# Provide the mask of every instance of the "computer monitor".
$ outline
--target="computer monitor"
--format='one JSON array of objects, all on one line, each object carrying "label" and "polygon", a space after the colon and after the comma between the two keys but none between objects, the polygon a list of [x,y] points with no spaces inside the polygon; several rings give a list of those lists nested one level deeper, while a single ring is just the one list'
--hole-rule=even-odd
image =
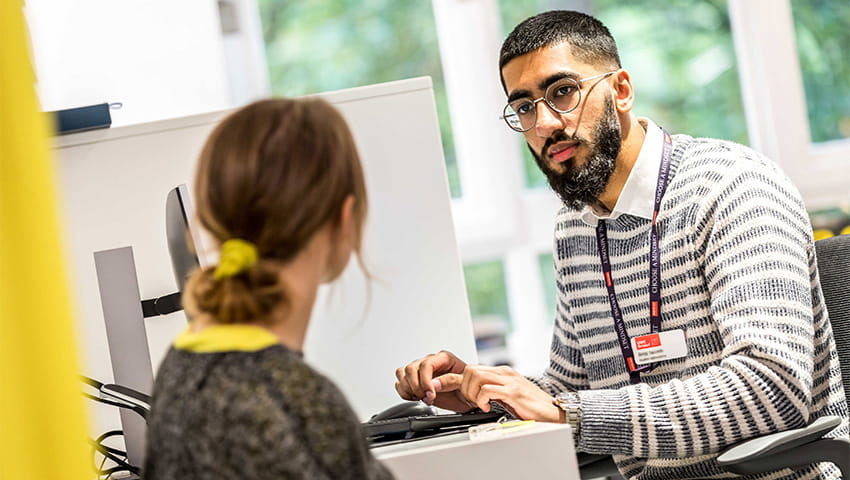
[{"label": "computer monitor", "polygon": [[197,224],[189,191],[186,184],[180,184],[168,192],[166,203],[166,226],[167,244],[174,275],[179,291],[182,292],[188,277],[194,269],[208,264],[203,246],[201,230]]}]

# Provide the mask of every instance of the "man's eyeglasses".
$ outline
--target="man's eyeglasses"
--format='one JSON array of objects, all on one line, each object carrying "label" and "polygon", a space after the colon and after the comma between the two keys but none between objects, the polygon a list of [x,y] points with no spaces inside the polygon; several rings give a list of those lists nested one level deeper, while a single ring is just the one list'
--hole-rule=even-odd
[{"label": "man's eyeglasses", "polygon": [[549,85],[543,96],[537,99],[521,98],[508,103],[504,108],[502,117],[510,128],[518,132],[525,132],[533,128],[537,121],[537,103],[544,100],[549,107],[557,113],[566,114],[576,109],[581,102],[581,83],[592,80],[604,78],[615,73],[620,70],[616,70],[580,79],[562,78]]}]

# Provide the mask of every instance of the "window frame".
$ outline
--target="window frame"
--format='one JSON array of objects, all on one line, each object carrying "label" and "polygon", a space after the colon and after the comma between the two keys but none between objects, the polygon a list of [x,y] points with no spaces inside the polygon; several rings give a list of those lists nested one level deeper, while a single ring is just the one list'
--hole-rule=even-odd
[{"label": "window frame", "polygon": [[742,92],[751,146],[780,164],[800,191],[809,210],[831,207],[850,200],[850,171],[847,160],[850,156],[850,138],[818,143],[812,143],[804,88],[795,35],[791,0],[728,0],[733,39],[735,43]]}]

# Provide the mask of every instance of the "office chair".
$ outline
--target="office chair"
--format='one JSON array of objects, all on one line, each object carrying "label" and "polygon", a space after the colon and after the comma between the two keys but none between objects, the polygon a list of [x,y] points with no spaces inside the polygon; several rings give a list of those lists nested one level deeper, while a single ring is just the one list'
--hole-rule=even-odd
[{"label": "office chair", "polygon": [[[830,462],[839,467],[843,478],[850,479],[850,441],[846,439],[821,438],[841,423],[839,417],[820,417],[805,427],[773,434],[749,440],[725,450],[718,458],[718,462],[724,469],[737,474],[757,474],[789,467],[797,467],[819,462]],[[850,235],[841,235],[816,241],[817,264],[823,293],[839,356],[845,395],[850,399],[850,287],[847,283],[847,278],[850,273]]]},{"label": "office chair", "polygon": [[618,469],[612,457],[608,455],[589,454],[584,452],[577,452],[579,468],[580,480],[604,479],[609,480],[622,480],[623,478],[620,474]]},{"label": "office chair", "polygon": [[[797,467],[819,462],[832,462],[838,466],[844,478],[850,479],[850,441],[843,439],[821,438],[841,423],[839,417],[820,417],[805,427],[768,435],[748,440],[727,449],[717,459],[719,465],[730,472],[742,475],[752,475],[792,467]],[[841,365],[842,379],[846,396],[850,400],[850,286],[846,283],[850,274],[850,234],[846,234],[815,241],[819,277]],[[619,478],[615,464],[609,456],[579,453],[580,472],[582,480],[600,477]]]}]

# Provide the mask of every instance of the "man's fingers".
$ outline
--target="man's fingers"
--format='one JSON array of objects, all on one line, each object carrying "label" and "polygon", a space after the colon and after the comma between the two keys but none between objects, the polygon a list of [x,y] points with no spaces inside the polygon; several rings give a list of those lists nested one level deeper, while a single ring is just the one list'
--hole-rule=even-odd
[{"label": "man's fingers", "polygon": [[424,396],[424,390],[420,384],[419,379],[419,371],[422,361],[416,361],[404,367],[403,378],[408,390],[419,399]]},{"label": "man's fingers", "polygon": [[[431,405],[436,399],[438,391],[432,381],[434,377],[447,374],[460,374],[466,366],[464,362],[448,351],[441,351],[435,354],[428,355],[405,366],[396,369],[395,373],[397,380],[395,388],[398,393],[403,399],[414,400],[422,400]],[[457,383],[457,379],[452,378],[445,380],[453,385]],[[447,385],[442,385],[444,392]]]},{"label": "man's fingers", "polygon": [[436,392],[446,392],[456,390],[460,388],[463,380],[463,375],[454,373],[449,373],[433,378],[432,380],[432,384]]},{"label": "man's fingers", "polygon": [[395,388],[400,397],[405,400],[409,400],[413,401],[418,400],[416,397],[402,386],[401,382],[395,382]]},{"label": "man's fingers", "polygon": [[479,408],[485,411],[489,411],[489,406],[483,408],[477,400],[483,386],[490,385],[505,385],[512,381],[516,375],[512,369],[503,367],[495,367],[476,365],[472,365],[467,367],[464,371],[462,383],[460,388],[464,396],[477,404]]},{"label": "man's fingers", "polygon": [[488,384],[480,387],[477,395],[473,400],[478,408],[486,412],[490,412],[490,401],[495,400],[502,400],[508,398],[504,386]]},{"label": "man's fingers", "polygon": [[418,370],[418,386],[422,389],[422,393],[425,403],[431,405],[436,395],[433,388],[432,379],[434,368],[432,363],[433,357],[428,355],[421,363]]}]

